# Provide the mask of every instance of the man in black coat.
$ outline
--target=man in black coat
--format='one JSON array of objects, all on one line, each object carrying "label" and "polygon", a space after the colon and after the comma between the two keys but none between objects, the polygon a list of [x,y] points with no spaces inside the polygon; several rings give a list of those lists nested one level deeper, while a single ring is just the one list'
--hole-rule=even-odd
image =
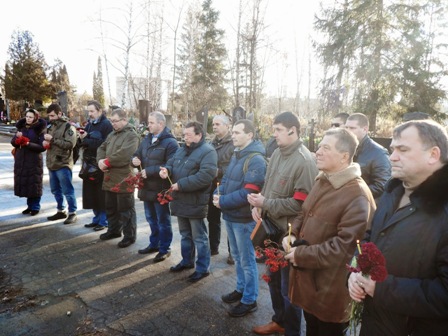
[{"label": "man in black coat", "polygon": [[436,336],[447,335],[448,329],[448,150],[448,137],[445,129],[434,121],[421,120],[407,122],[395,128],[391,145],[393,151],[390,157],[392,168],[392,179],[387,185],[372,222],[372,228],[366,239],[376,244],[385,257],[388,275],[385,281],[378,283],[359,273],[351,273],[349,280],[349,291],[352,299],[359,302],[364,300],[364,308],[360,336],[380,335],[389,336],[422,336],[427,335]]},{"label": "man in black coat", "polygon": [[188,278],[188,282],[196,282],[209,275],[210,257],[210,250],[207,230],[204,219],[206,217],[211,189],[211,183],[216,175],[217,167],[217,153],[211,145],[205,142],[205,134],[201,124],[197,122],[190,122],[184,127],[183,134],[185,143],[167,163],[165,167],[160,167],[160,176],[165,179],[171,176],[173,195],[170,207],[172,214],[178,217],[178,223],[181,236],[181,247],[182,261],[175,266],[171,267],[170,271],[178,272],[195,267],[195,247],[197,251],[196,270]]},{"label": "man in black coat", "polygon": [[108,135],[113,130],[112,125],[103,112],[101,104],[95,100],[87,102],[87,108],[90,119],[85,128],[78,131],[83,149],[83,160],[82,165],[90,164],[97,168],[98,173],[96,178],[87,178],[83,179],[82,200],[84,209],[92,209],[94,216],[91,223],[85,225],[86,228],[93,228],[94,231],[100,231],[105,229],[108,225],[105,207],[105,193],[102,189],[102,184],[104,175],[97,165],[96,158],[98,147],[104,142]]},{"label": "man in black coat", "polygon": [[142,177],[144,178],[144,185],[143,189],[139,190],[138,196],[144,202],[144,206],[146,219],[150,226],[151,232],[149,239],[149,245],[145,248],[139,250],[138,253],[143,254],[158,252],[153,262],[160,262],[169,257],[171,253],[170,248],[173,236],[171,224],[171,215],[168,203],[161,204],[157,199],[157,194],[170,188],[169,180],[163,179],[159,176],[160,168],[172,157],[179,147],[177,141],[166,126],[166,117],[160,112],[156,111],[149,114],[148,119],[148,123],[149,133],[142,142],[132,158],[132,164],[136,167],[141,168]]}]

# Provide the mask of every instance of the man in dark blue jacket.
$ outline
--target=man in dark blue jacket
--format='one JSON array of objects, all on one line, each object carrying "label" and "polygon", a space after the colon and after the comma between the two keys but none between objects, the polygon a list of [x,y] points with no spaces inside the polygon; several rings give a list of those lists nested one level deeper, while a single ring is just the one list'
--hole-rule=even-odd
[{"label": "man in dark blue jacket", "polygon": [[141,255],[158,252],[153,262],[161,262],[170,256],[170,247],[173,236],[171,224],[171,216],[168,202],[162,205],[157,199],[157,194],[170,188],[169,181],[159,176],[160,168],[172,157],[179,147],[177,141],[166,126],[166,117],[160,112],[156,111],[149,114],[148,121],[149,134],[144,139],[135,153],[132,162],[133,166],[142,168],[141,174],[144,179],[144,187],[139,191],[138,196],[144,203],[144,207],[146,219],[150,226],[151,232],[149,239],[149,245],[145,248],[138,251]]},{"label": "man in dark blue jacket", "polygon": [[252,121],[241,119],[234,124],[232,131],[232,140],[236,149],[221,184],[215,194],[213,201],[214,205],[222,210],[227,230],[231,253],[235,262],[237,277],[236,290],[228,294],[222,296],[222,300],[227,303],[240,302],[228,311],[229,315],[235,317],[242,317],[257,309],[258,285],[258,273],[254,249],[250,236],[256,224],[252,217],[250,206],[247,198],[248,194],[260,192],[263,186],[266,169],[266,162],[264,158],[265,151],[262,143],[253,140],[255,131]]},{"label": "man in dark blue jacket", "polygon": [[183,134],[185,143],[167,163],[165,167],[160,167],[160,176],[165,179],[171,176],[173,195],[173,199],[170,205],[172,215],[178,216],[178,223],[181,236],[181,247],[182,261],[169,269],[173,272],[178,272],[194,267],[195,246],[197,250],[196,270],[188,278],[188,282],[196,282],[209,275],[210,257],[210,249],[206,225],[204,220],[207,214],[209,196],[211,191],[211,183],[217,174],[217,153],[211,145],[205,142],[205,134],[201,124],[197,122],[190,122],[184,127]]},{"label": "man in dark blue jacket", "polygon": [[371,233],[365,238],[376,244],[385,257],[388,276],[384,282],[373,281],[370,276],[364,276],[360,273],[351,273],[349,280],[349,291],[352,298],[357,301],[365,300],[360,335],[365,336],[375,335],[396,336],[404,335],[421,336],[438,336],[447,335],[448,325],[448,136],[444,127],[432,121],[425,120],[407,122],[395,128],[391,145],[392,151],[390,158],[392,166],[392,179],[387,185],[373,219]]}]

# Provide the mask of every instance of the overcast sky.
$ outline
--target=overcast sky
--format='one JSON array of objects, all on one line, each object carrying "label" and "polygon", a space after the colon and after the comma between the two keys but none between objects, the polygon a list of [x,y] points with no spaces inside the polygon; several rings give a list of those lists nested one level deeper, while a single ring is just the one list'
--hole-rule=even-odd
[{"label": "overcast sky", "polygon": [[[8,58],[7,51],[14,30],[28,30],[34,35],[34,39],[43,53],[48,64],[52,65],[57,57],[67,66],[71,84],[77,87],[78,94],[86,91],[91,94],[93,74],[97,67],[97,59],[102,52],[99,39],[99,32],[92,21],[97,20],[99,8],[107,9],[115,5],[122,6],[127,0],[87,0],[67,1],[45,0],[36,1],[22,0],[13,0],[2,3],[2,23],[0,31],[0,62],[3,75],[4,65]],[[296,63],[301,67],[305,67],[307,72],[310,42],[309,38],[314,14],[318,7],[318,1],[276,0],[265,0],[261,3],[266,9],[266,33],[278,52],[276,57],[269,59],[267,73],[267,91],[273,94],[277,93],[280,85],[285,85],[290,95],[295,95],[295,84],[297,76]],[[213,0],[213,7],[220,11],[220,25],[226,32],[226,43],[233,59],[239,0]],[[176,8],[181,8],[182,0],[164,0],[167,21],[173,22],[177,19]],[[302,95],[306,94],[308,81],[306,72],[302,79]],[[284,67],[280,55],[286,55],[288,67]],[[168,50],[167,56],[172,56],[172,45]],[[113,93],[116,86],[112,83]]]}]

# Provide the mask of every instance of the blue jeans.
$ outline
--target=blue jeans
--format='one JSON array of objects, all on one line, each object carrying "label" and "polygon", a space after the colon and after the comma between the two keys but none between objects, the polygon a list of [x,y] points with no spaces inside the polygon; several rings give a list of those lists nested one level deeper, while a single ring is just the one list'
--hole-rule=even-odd
[{"label": "blue jeans", "polygon": [[237,278],[236,290],[244,295],[243,296],[240,302],[244,304],[252,304],[257,300],[258,294],[258,271],[254,248],[251,241],[250,236],[256,224],[254,221],[249,223],[239,223],[226,221],[226,226],[230,247],[230,251],[235,263]]},{"label": "blue jeans", "polygon": [[159,248],[159,252],[164,254],[167,253],[170,247],[173,237],[171,222],[171,217],[170,213],[169,204],[162,205],[157,201],[144,201],[144,205],[145,215],[146,219],[150,226],[151,232],[149,239],[149,246],[155,248]]},{"label": "blue jeans", "polygon": [[210,261],[210,250],[207,230],[204,219],[178,217],[178,223],[181,236],[181,252],[182,258],[181,265],[187,266],[188,265],[193,265],[195,254],[195,246],[197,250],[196,271],[200,273],[205,273],[209,271]]},{"label": "blue jeans", "polygon": [[49,170],[49,174],[51,191],[55,198],[57,203],[57,208],[59,212],[65,209],[64,195],[67,200],[69,213],[75,213],[77,209],[77,203],[74,188],[72,182],[72,170],[67,167],[64,167],[57,170]]},{"label": "blue jeans", "polygon": [[288,265],[287,267],[283,268],[276,272],[270,273],[271,280],[268,285],[269,285],[270,294],[274,313],[272,320],[285,328],[285,336],[301,336],[301,325],[302,309],[298,306],[292,304],[288,297],[289,279],[289,270],[290,266]]},{"label": "blue jeans", "polygon": [[106,217],[106,212],[105,210],[101,210],[93,209],[94,216],[92,220],[92,223],[102,226],[108,226],[107,215]]},{"label": "blue jeans", "polygon": [[41,206],[40,205],[41,198],[40,196],[38,197],[31,197],[27,198],[27,208],[31,210],[35,210],[40,211]]}]

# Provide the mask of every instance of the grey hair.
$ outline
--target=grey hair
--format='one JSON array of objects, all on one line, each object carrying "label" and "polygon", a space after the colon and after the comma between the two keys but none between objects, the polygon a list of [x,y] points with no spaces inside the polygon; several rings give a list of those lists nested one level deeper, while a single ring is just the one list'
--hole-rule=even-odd
[{"label": "grey hair", "polygon": [[324,135],[332,136],[336,137],[337,141],[335,147],[340,153],[347,152],[349,155],[350,162],[352,162],[357,147],[359,142],[354,134],[347,130],[343,128],[333,128],[326,131]]},{"label": "grey hair", "polygon": [[166,120],[165,116],[162,112],[158,111],[153,111],[155,112],[151,112],[148,116],[150,116],[155,117],[156,121],[160,123],[161,121],[164,124],[166,124]]},{"label": "grey hair", "polygon": [[230,125],[230,121],[228,117],[224,115],[217,115],[212,119],[217,119],[222,121],[224,125]]}]

